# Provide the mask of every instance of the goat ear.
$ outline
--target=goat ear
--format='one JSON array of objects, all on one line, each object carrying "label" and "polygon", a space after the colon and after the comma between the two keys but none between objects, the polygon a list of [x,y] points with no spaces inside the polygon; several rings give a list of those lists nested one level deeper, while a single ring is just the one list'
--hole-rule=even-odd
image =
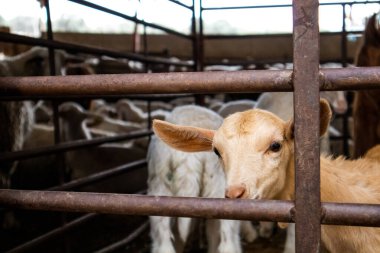
[{"label": "goat ear", "polygon": [[[327,132],[332,115],[332,112],[330,107],[328,101],[324,99],[320,99],[320,136],[324,135]],[[286,127],[285,134],[286,138],[290,140],[294,138],[294,121],[293,119],[288,122]]]},{"label": "goat ear", "polygon": [[324,135],[327,132],[332,115],[332,112],[329,104],[327,100],[323,99],[320,99],[320,136]]},{"label": "goat ear", "polygon": [[189,152],[212,151],[212,144],[215,131],[196,127],[184,126],[175,125],[167,122],[155,119],[153,122],[153,129],[155,133],[160,139],[173,148],[182,151]]},{"label": "goat ear", "polygon": [[292,119],[286,123],[285,136],[287,140],[293,140],[294,138],[294,119]]}]

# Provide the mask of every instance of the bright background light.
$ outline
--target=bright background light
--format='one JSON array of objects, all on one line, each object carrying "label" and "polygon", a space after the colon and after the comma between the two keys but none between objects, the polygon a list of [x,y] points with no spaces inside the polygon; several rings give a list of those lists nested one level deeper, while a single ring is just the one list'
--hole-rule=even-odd
[{"label": "bright background light", "polygon": [[[259,8],[261,9],[210,11],[203,11],[204,25],[204,32],[211,34],[255,34],[278,33],[292,33],[292,8]],[[51,14],[54,31],[90,32],[97,33],[132,33],[134,28],[134,23],[119,17],[114,16],[65,0],[50,0]],[[151,23],[155,23],[183,33],[190,33],[191,21],[191,11],[165,0],[92,0],[92,2],[133,17],[137,11],[137,17]],[[0,13],[0,25],[10,26],[13,33],[24,34],[34,36],[39,36],[40,32],[45,30],[46,13],[37,0],[8,0]],[[346,30],[363,30],[365,22],[365,18],[380,10],[379,4],[360,5],[346,6],[347,19]],[[320,31],[341,31],[343,11],[341,5],[335,6],[320,6]],[[291,0],[203,0],[203,7],[242,6],[240,5],[276,5],[291,4]],[[344,0],[321,0],[320,3],[337,2],[347,2]],[[192,4],[192,0],[183,0],[182,2],[188,5]],[[161,33],[155,29],[147,29],[151,33]],[[196,5],[200,2],[196,0]]]}]

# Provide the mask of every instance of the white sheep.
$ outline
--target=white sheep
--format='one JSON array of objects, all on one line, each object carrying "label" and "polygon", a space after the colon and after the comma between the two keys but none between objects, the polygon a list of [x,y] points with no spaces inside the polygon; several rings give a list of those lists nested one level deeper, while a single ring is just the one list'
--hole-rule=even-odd
[{"label": "white sheep", "polygon": [[[148,113],[145,112],[134,104],[131,100],[125,99],[120,99],[116,104],[116,108],[117,114],[119,119],[126,121],[138,123],[148,123]],[[160,109],[156,110],[151,112],[151,119],[164,119],[169,113],[168,111]]]},{"label": "white sheep", "polygon": [[[166,102],[158,101],[151,101],[150,104],[150,110],[153,111],[159,110],[170,111],[173,109],[173,106],[170,104]],[[141,109],[144,113],[148,112],[148,101],[140,100],[131,100],[135,106],[136,106]]]},{"label": "white sheep", "polygon": [[[266,110],[271,112],[275,114],[279,117],[284,120],[290,120],[293,116],[293,92],[267,92],[261,94],[257,101],[255,108]],[[347,102],[344,95],[342,91],[335,91],[331,92],[321,92],[321,97],[326,99],[333,105],[334,111],[340,113],[344,113],[347,109]],[[321,138],[321,152],[327,154],[331,154],[330,147],[330,143],[328,133]],[[329,131],[336,135],[337,130],[330,126],[329,127]]]},{"label": "white sheep", "polygon": [[[226,196],[231,198],[264,199],[294,200],[294,124],[292,120],[285,122],[274,114],[263,110],[255,109],[244,112],[233,114],[225,120],[220,128],[216,131],[208,129],[186,127],[160,121],[154,121],[154,129],[157,135],[172,147],[184,151],[192,152],[209,150],[218,153],[226,171],[227,185]],[[321,155],[320,165],[321,181],[321,201],[328,202],[364,203],[380,204],[380,187],[378,183],[380,179],[380,164],[377,159],[370,159],[346,160],[341,157],[335,159]],[[334,253],[348,252],[369,253],[379,252],[380,244],[380,229],[369,227],[335,226],[322,225],[321,235],[323,244],[329,252]],[[324,134],[327,130],[331,116],[331,110],[326,100],[321,100],[320,127],[320,133]]]},{"label": "white sheep", "polygon": [[254,108],[256,104],[256,102],[252,100],[244,99],[240,99],[242,100],[238,100],[232,101],[225,103],[219,108],[218,113],[220,115],[224,118],[236,112],[248,110]]},{"label": "white sheep", "polygon": [[115,133],[116,134],[125,133],[129,133],[135,131],[144,129],[144,126],[142,124],[131,122],[115,119],[108,116],[89,112],[87,115],[86,124],[88,127],[96,129]]},{"label": "white sheep", "polygon": [[115,106],[106,102],[104,99],[94,99],[90,101],[89,109],[88,110],[93,113],[108,117],[115,118],[117,117],[117,114]]},{"label": "white sheep", "polygon": [[[79,178],[117,166],[138,160],[146,157],[146,151],[133,145],[133,143],[125,144],[110,143],[108,144],[103,144],[99,146],[76,150],[71,151],[66,153],[66,158],[67,166],[72,169],[72,178],[74,179]],[[83,139],[92,139],[91,133],[86,124],[86,119],[88,119],[89,115],[79,104],[71,102],[66,102],[61,104],[59,110],[62,122],[61,126],[62,130],[62,141],[71,141]],[[126,184],[119,179],[120,185]]]},{"label": "white sheep", "polygon": [[[223,172],[217,157],[213,154],[203,152],[190,155],[180,151],[175,150],[169,147],[159,139],[153,137],[148,150],[148,194],[158,196],[208,197],[220,198],[224,197],[225,180]],[[151,227],[152,249],[152,253],[167,253],[182,252],[184,246],[191,230],[191,218],[177,218],[177,223],[174,218],[152,216],[150,219]],[[208,240],[208,253],[218,253],[237,253],[241,252],[241,248],[239,236],[239,221],[225,220],[214,220],[206,220],[206,232]],[[187,125],[217,129],[222,122],[222,118],[214,112],[205,108],[193,105],[176,107],[166,120],[176,124]],[[247,240],[253,241],[256,237],[256,232],[250,224],[245,222],[242,227],[244,235]],[[176,229],[174,227],[176,223]]]},{"label": "white sheep", "polygon": [[[27,101],[13,101],[9,102],[3,101],[5,102],[0,102],[0,152],[7,152],[18,151],[22,149],[24,141],[30,133],[34,123],[34,117],[33,110],[31,102]],[[17,166],[17,161],[12,162],[0,162],[0,187],[9,188],[11,184],[10,177],[14,171]]]}]

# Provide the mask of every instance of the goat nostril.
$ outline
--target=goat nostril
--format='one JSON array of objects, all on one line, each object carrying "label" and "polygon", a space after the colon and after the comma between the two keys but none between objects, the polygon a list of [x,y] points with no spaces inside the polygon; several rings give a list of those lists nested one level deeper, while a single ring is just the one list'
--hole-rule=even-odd
[{"label": "goat nostril", "polygon": [[245,187],[240,187],[236,193],[236,197],[239,198],[240,198],[244,195],[245,191]]},{"label": "goat nostril", "polygon": [[230,198],[229,195],[229,190],[227,188],[225,191],[225,198]]},{"label": "goat nostril", "polygon": [[246,190],[244,186],[234,186],[230,187],[226,190],[225,195],[226,198],[239,198],[243,197],[244,194]]}]

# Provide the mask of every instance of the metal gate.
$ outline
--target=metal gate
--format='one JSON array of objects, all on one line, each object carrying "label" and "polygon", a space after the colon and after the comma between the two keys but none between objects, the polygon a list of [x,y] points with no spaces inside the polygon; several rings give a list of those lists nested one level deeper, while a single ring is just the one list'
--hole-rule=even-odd
[{"label": "metal gate", "polygon": [[[375,67],[367,68],[319,70],[319,53],[318,0],[293,0],[293,48],[294,70],[217,72],[205,73],[200,72],[106,75],[89,76],[9,77],[0,77],[0,92],[2,99],[32,99],[41,98],[48,99],[80,97],[102,97],[125,96],[133,94],[170,94],[185,93],[194,94],[217,93],[243,93],[273,91],[294,91],[295,129],[296,197],[295,202],[287,201],[214,199],[165,197],[156,197],[139,195],[73,192],[63,191],[78,184],[84,184],[108,175],[98,175],[91,179],[86,179],[79,182],[70,182],[51,191],[0,190],[0,207],[55,211],[139,215],[176,216],[272,221],[296,223],[296,252],[319,252],[321,228],[321,224],[364,226],[380,226],[380,205],[329,203],[321,203],[320,198],[319,143],[319,117],[319,90],[345,90],[378,89],[380,84],[379,74],[380,68]],[[47,149],[1,155],[2,160],[28,157],[44,152],[60,152],[69,148],[100,144],[108,140],[80,142],[68,145],[62,144]],[[51,41],[23,38],[25,44],[43,44],[51,48],[63,48],[85,52],[113,55],[113,52],[86,48]],[[166,62],[161,59],[132,55],[124,56],[147,62]],[[114,169],[118,171],[142,165],[145,161]],[[199,39],[194,24],[192,39],[195,45]],[[16,41],[13,36],[2,35],[3,39],[9,42]],[[113,141],[137,136],[114,137]],[[82,216],[82,221],[93,214]],[[194,10],[194,1],[192,7],[185,7]],[[194,49],[194,56],[199,53]],[[138,136],[150,134],[146,132]]]}]

